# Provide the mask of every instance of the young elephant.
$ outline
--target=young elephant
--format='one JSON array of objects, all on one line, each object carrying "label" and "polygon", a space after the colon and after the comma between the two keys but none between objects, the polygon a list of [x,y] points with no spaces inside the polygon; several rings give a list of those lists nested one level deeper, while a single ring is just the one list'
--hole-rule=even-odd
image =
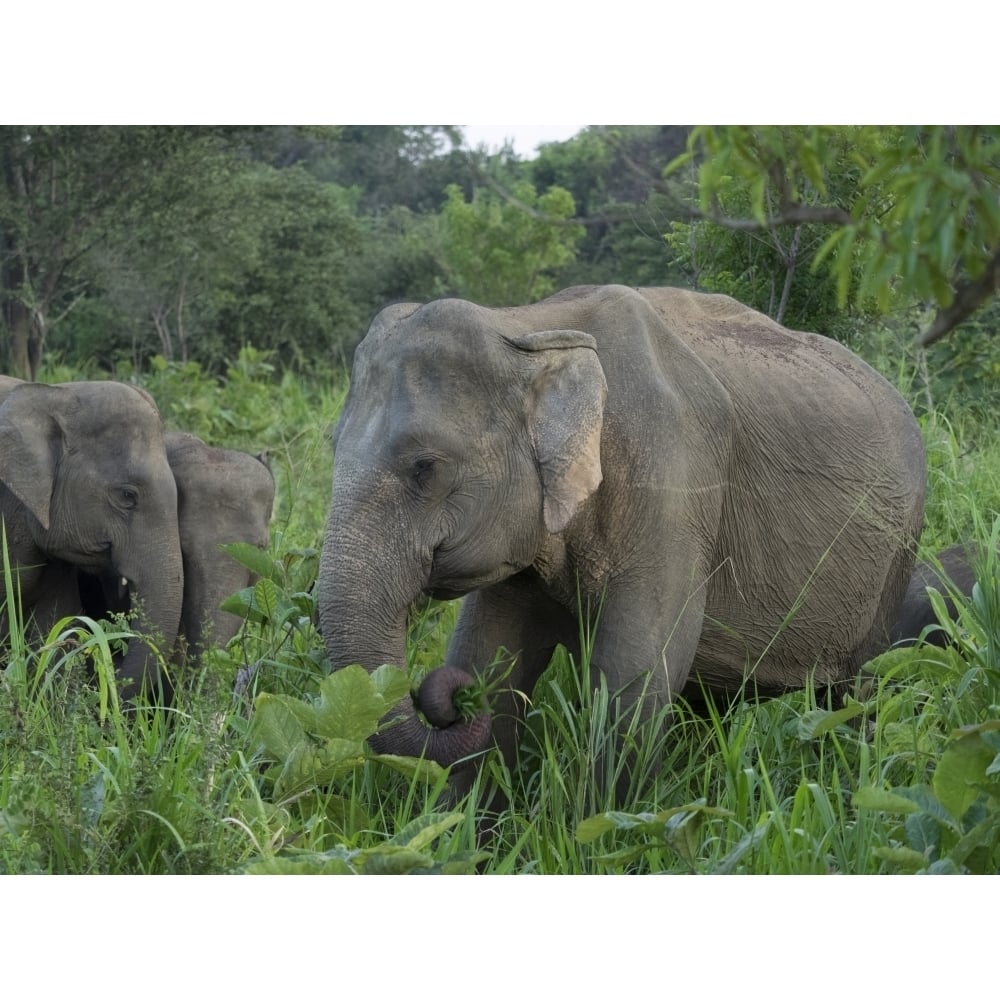
[{"label": "young elephant", "polygon": [[[932,562],[917,562],[905,594],[892,634],[893,644],[912,645],[921,635],[926,627],[939,624],[927,593],[929,587],[941,592],[949,618],[954,619],[957,613],[955,594],[970,599],[976,580],[974,565],[977,548],[970,543],[960,543],[940,551]],[[948,644],[947,632],[939,628],[932,628],[924,637],[924,642],[942,647]]]},{"label": "young elephant", "polygon": [[926,477],[923,440],[912,412],[891,384],[840,344],[816,335],[790,331],[728,297],[673,289],[609,286],[570,289],[534,305],[494,309],[455,299],[390,306],[377,316],[355,355],[350,391],[334,435],[333,493],[318,579],[319,615],[332,666],[405,664],[406,609],[421,592],[444,598],[466,595],[443,668],[429,673],[417,697],[431,728],[407,702],[374,741],[378,751],[425,755],[449,765],[457,791],[471,779],[470,759],[490,743],[490,717],[460,720],[450,697],[505,650],[512,668],[492,715],[492,737],[512,763],[525,702],[558,643],[580,656],[580,634],[590,631],[590,669],[604,673],[609,689],[648,715],[693,682],[728,695],[743,688],[771,695],[809,682],[831,687],[849,680],[866,660],[887,646],[921,529]]},{"label": "young elephant", "polygon": [[[241,623],[240,618],[221,609],[220,604],[233,593],[255,582],[253,573],[220,549],[223,544],[242,541],[266,549],[269,541],[269,526],[275,490],[273,477],[264,459],[240,451],[210,447],[195,435],[184,432],[169,432],[166,436],[166,452],[176,485],[179,534],[184,570],[183,602],[175,650],[175,660],[196,660],[209,645],[224,646],[236,633]],[[129,612],[129,600],[118,592],[114,580],[105,576],[100,579],[81,577],[79,584],[85,612],[96,618],[111,612]]]},{"label": "young elephant", "polygon": [[240,627],[240,618],[219,608],[224,599],[255,581],[251,572],[220,549],[221,544],[243,541],[266,550],[269,542],[269,526],[275,493],[274,479],[263,457],[257,457],[241,451],[211,447],[191,433],[171,432],[166,435],[167,456],[177,485],[179,529],[185,581],[180,633],[187,657],[197,658],[209,644],[224,646]]}]

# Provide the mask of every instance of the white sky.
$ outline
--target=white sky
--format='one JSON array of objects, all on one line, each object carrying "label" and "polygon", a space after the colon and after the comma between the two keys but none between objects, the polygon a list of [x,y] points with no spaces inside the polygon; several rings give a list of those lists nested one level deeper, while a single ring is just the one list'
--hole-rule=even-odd
[{"label": "white sky", "polygon": [[468,146],[474,148],[484,143],[492,153],[498,151],[507,139],[512,139],[515,153],[526,159],[535,157],[537,145],[546,142],[563,141],[572,137],[587,126],[581,125],[462,125],[461,128]]}]

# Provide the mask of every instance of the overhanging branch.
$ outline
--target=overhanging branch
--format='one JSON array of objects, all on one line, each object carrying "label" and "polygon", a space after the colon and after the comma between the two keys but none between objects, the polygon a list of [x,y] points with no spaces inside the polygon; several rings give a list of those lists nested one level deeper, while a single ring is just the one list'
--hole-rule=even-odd
[{"label": "overhanging branch", "polygon": [[1000,287],[1000,250],[997,250],[981,276],[974,281],[964,282],[957,287],[953,301],[950,305],[938,311],[930,327],[921,335],[920,342],[922,346],[929,346],[942,338],[967,318],[989,299],[995,295]]}]

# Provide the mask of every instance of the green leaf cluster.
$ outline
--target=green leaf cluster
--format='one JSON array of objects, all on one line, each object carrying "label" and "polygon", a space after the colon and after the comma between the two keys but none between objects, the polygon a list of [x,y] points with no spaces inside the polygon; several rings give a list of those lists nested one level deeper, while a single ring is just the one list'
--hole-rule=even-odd
[{"label": "green leaf cluster", "polygon": [[1000,250],[1000,126],[964,126],[700,126],[692,131],[688,150],[672,163],[670,170],[697,163],[701,215],[729,230],[733,241],[746,232],[775,235],[802,224],[819,225],[826,235],[808,252],[812,274],[825,264],[835,287],[838,310],[851,303],[861,310],[873,302],[883,312],[906,305],[929,304],[940,310],[929,339],[942,336],[994,297]]},{"label": "green leaf cluster", "polygon": [[563,188],[554,185],[540,195],[529,181],[520,181],[512,186],[509,199],[480,188],[470,201],[456,184],[446,189],[447,200],[441,212],[442,246],[441,251],[448,287],[452,293],[473,299],[485,305],[508,305],[539,300],[554,291],[556,271],[573,259],[575,246],[583,238],[583,227],[571,221],[575,209],[572,196]]},{"label": "green leaf cluster", "polygon": [[612,811],[596,815],[581,822],[576,828],[576,839],[582,843],[589,843],[608,833],[624,834],[628,839],[639,841],[602,856],[598,860],[617,867],[630,865],[651,850],[665,846],[676,853],[692,871],[696,870],[698,858],[703,845],[705,823],[708,818],[732,816],[728,809],[710,806],[703,800],[654,813],[634,814]]},{"label": "green leaf cluster", "polygon": [[475,850],[456,852],[443,861],[436,858],[431,848],[435,840],[459,824],[463,818],[460,813],[432,813],[417,817],[386,841],[370,848],[352,848],[340,845],[326,852],[293,851],[286,855],[251,863],[245,870],[250,874],[311,875],[336,874],[398,875],[403,874],[473,874],[478,866],[490,857],[488,853]]},{"label": "green leaf cluster", "polygon": [[251,726],[251,741],[270,763],[266,772],[276,799],[297,798],[308,790],[325,789],[339,777],[363,765],[368,756],[364,743],[377,730],[379,720],[400,700],[409,694],[409,678],[395,667],[385,665],[370,673],[360,666],[348,667],[333,673],[320,682],[317,697],[309,700],[286,695],[264,693],[257,695]]},{"label": "green leaf cluster", "polygon": [[930,785],[900,786],[887,791],[871,786],[857,790],[852,801],[860,809],[874,810],[900,817],[900,823],[892,833],[893,845],[875,848],[877,854],[899,870],[907,872],[993,874],[1000,868],[1000,720],[993,720],[965,727],[952,733],[935,769]]}]

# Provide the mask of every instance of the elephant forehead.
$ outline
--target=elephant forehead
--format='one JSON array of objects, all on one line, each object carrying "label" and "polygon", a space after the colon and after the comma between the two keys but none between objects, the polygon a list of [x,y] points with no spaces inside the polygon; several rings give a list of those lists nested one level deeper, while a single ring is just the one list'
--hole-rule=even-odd
[{"label": "elephant forehead", "polygon": [[398,349],[373,352],[357,360],[352,377],[352,405],[370,414],[381,411],[394,421],[406,421],[435,414],[446,422],[474,420],[477,414],[485,417],[511,396],[514,374],[495,354],[495,346],[484,339],[463,343],[447,337],[432,342],[421,336],[418,341]]}]

